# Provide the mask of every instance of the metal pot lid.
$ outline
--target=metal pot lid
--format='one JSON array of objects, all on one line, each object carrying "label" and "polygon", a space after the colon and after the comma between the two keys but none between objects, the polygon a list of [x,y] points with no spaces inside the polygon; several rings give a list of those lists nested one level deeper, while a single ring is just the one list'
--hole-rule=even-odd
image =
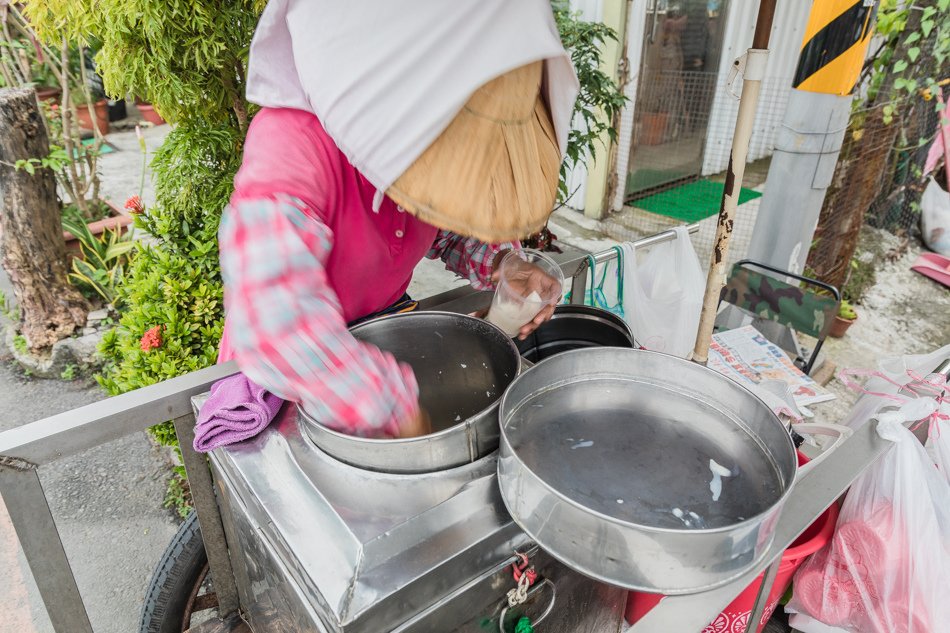
[{"label": "metal pot lid", "polygon": [[[663,354],[634,350],[592,348],[568,352],[545,360],[515,380],[502,399],[499,483],[504,501],[516,522],[543,547],[571,567],[609,583],[632,588],[678,593],[721,584],[755,563],[771,536],[770,518],[776,513],[795,479],[795,453],[788,432],[767,406],[738,384],[704,367]],[[693,549],[709,548],[706,557]]]}]

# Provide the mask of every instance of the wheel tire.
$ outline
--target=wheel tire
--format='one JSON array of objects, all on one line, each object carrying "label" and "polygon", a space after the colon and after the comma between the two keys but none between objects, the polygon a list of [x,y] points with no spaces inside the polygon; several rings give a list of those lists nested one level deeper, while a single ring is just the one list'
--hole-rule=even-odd
[{"label": "wheel tire", "polygon": [[139,633],[182,633],[182,622],[189,598],[207,561],[207,556],[196,514],[192,511],[180,527],[164,553],[151,579],[141,613]]}]

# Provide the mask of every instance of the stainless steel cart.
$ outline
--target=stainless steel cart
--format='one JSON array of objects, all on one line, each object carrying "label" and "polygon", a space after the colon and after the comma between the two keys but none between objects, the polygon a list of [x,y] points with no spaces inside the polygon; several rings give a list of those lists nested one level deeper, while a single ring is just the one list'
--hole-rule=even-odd
[{"label": "stainless steel cart", "polygon": [[[523,553],[531,557],[540,575],[525,608],[538,618],[554,604],[538,631],[618,632],[624,592],[592,582],[545,555],[513,523],[502,505],[495,479],[495,458],[491,455],[462,468],[419,476],[374,473],[347,466],[318,451],[301,434],[292,415],[283,417],[252,441],[212,454],[210,471],[205,457],[190,450],[194,421],[193,398],[204,393],[214,382],[237,371],[233,364],[216,366],[0,433],[0,490],[56,633],[89,633],[93,632],[46,499],[37,467],[174,418],[222,614],[241,612],[254,633],[273,631],[368,632],[397,631],[480,631],[504,608],[506,594],[514,585],[510,567]],[[858,430],[837,449],[834,459],[823,461],[799,481],[787,502],[768,556],[740,578],[715,590],[666,598],[630,630],[636,633],[700,631],[762,571],[774,576],[781,553],[889,446],[869,423]],[[487,306],[491,295],[462,288],[422,301],[419,308],[470,313]],[[587,253],[570,249],[558,258],[566,277],[574,277],[573,297],[583,297]],[[674,238],[671,231],[646,239],[643,244]],[[761,598],[749,622],[757,622],[764,606]],[[596,256],[600,262],[610,258],[612,250]]]}]

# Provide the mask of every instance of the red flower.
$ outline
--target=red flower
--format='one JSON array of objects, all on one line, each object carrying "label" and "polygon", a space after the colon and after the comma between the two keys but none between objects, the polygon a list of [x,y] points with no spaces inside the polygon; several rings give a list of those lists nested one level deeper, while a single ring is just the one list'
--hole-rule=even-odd
[{"label": "red flower", "polygon": [[145,207],[138,195],[133,195],[128,198],[123,207],[132,214],[135,215],[142,215],[145,211]]},{"label": "red flower", "polygon": [[52,111],[55,112],[59,109],[59,105],[54,103],[50,106]]},{"label": "red flower", "polygon": [[140,348],[144,351],[149,351],[157,348],[162,345],[162,334],[163,326],[159,325],[152,328],[146,331],[140,340]]}]

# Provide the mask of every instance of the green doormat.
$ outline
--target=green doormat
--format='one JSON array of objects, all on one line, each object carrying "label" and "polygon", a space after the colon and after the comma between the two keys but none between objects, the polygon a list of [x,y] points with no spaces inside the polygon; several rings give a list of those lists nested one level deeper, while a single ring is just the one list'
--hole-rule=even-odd
[{"label": "green doormat", "polygon": [[[705,180],[700,180],[677,186],[673,188],[632,202],[633,207],[690,223],[705,219],[718,213],[724,188],[722,183]],[[741,187],[739,198],[739,204],[761,197],[762,193]]]},{"label": "green doormat", "polygon": [[[118,150],[111,144],[107,141],[103,141],[99,149],[99,153],[100,155],[114,152]],[[81,141],[84,146],[89,147],[93,146],[96,139],[90,138]]]}]

